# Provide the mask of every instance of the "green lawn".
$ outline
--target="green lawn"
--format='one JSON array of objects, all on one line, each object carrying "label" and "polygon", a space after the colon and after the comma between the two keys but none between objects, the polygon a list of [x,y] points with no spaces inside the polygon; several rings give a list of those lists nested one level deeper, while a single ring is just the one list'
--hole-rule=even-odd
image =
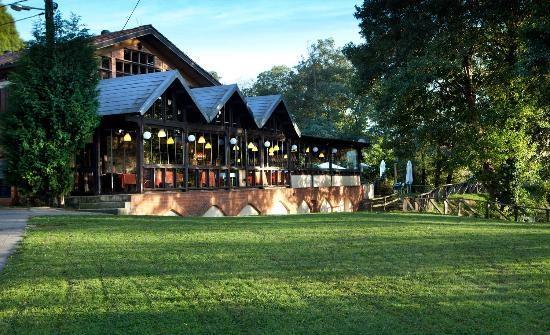
[{"label": "green lawn", "polygon": [[0,275],[0,334],[190,334],[195,333],[248,334],[353,334],[362,333],[385,334],[541,334],[550,333],[550,225],[506,223],[426,215],[360,213],[304,216],[211,219],[197,218],[105,217],[55,217],[34,219],[21,246]]}]

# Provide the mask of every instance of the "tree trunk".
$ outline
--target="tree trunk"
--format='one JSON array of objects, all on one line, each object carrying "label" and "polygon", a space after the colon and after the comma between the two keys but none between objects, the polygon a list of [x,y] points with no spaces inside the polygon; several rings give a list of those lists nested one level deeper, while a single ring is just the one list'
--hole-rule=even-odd
[{"label": "tree trunk", "polygon": [[446,184],[451,184],[453,179],[453,172],[451,171],[449,171],[447,175],[446,182]]},{"label": "tree trunk", "polygon": [[442,163],[440,159],[437,159],[436,161],[435,172],[435,176],[434,181],[435,187],[439,187],[441,184],[441,183]]},{"label": "tree trunk", "polygon": [[422,168],[421,175],[421,183],[422,185],[426,185],[426,168]]}]

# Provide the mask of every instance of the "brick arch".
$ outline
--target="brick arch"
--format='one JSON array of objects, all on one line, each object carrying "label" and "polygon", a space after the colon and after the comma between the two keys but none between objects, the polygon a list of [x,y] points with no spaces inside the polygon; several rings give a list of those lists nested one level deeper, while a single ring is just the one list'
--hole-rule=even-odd
[{"label": "brick arch", "polygon": [[[297,209],[297,213],[300,214],[304,214],[311,213],[312,209],[312,205],[310,205],[305,199],[298,205]],[[305,208],[304,206],[305,204]]]},{"label": "brick arch", "polygon": [[336,205],[330,204],[332,208],[332,212],[344,212],[345,210],[345,203],[344,198],[340,198],[340,199],[337,203],[336,201]]},{"label": "brick arch", "polygon": [[324,213],[328,213],[332,212],[332,208],[333,208],[328,199],[324,198],[322,198],[322,199],[319,206],[319,212]]},{"label": "brick arch", "polygon": [[249,203],[247,203],[239,212],[237,216],[252,216],[261,215],[261,211],[256,208],[256,207]]},{"label": "brick arch", "polygon": [[212,205],[204,212],[202,216],[205,217],[222,217],[227,215],[221,210],[221,208],[216,205]]},{"label": "brick arch", "polygon": [[287,215],[291,213],[291,211],[289,207],[281,200],[279,200],[270,208],[269,213],[269,214],[274,215]]},{"label": "brick arch", "polygon": [[353,212],[355,207],[353,202],[351,198],[350,197],[346,197],[344,201],[344,211],[347,212]]}]

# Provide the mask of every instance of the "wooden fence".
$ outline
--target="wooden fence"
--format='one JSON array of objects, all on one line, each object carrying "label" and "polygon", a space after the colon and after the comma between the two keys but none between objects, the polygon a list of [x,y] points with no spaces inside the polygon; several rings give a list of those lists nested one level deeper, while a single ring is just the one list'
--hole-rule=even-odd
[{"label": "wooden fence", "polygon": [[457,198],[451,199],[447,198],[442,200],[435,197],[425,197],[404,197],[402,200],[402,210],[405,212],[419,212],[434,213],[446,215],[467,216],[501,219],[509,221],[522,222],[550,222],[550,208],[544,208],[516,205],[511,205],[490,201],[474,200]]}]

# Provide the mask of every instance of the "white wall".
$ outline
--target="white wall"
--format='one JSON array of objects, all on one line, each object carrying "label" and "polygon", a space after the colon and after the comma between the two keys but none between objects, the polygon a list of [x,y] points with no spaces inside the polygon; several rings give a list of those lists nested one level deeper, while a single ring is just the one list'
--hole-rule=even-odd
[{"label": "white wall", "polygon": [[313,187],[319,187],[342,186],[360,186],[360,176],[348,176],[336,175],[332,177],[332,184],[330,175],[291,175],[291,188],[306,188],[311,187],[311,180],[313,177]]}]

